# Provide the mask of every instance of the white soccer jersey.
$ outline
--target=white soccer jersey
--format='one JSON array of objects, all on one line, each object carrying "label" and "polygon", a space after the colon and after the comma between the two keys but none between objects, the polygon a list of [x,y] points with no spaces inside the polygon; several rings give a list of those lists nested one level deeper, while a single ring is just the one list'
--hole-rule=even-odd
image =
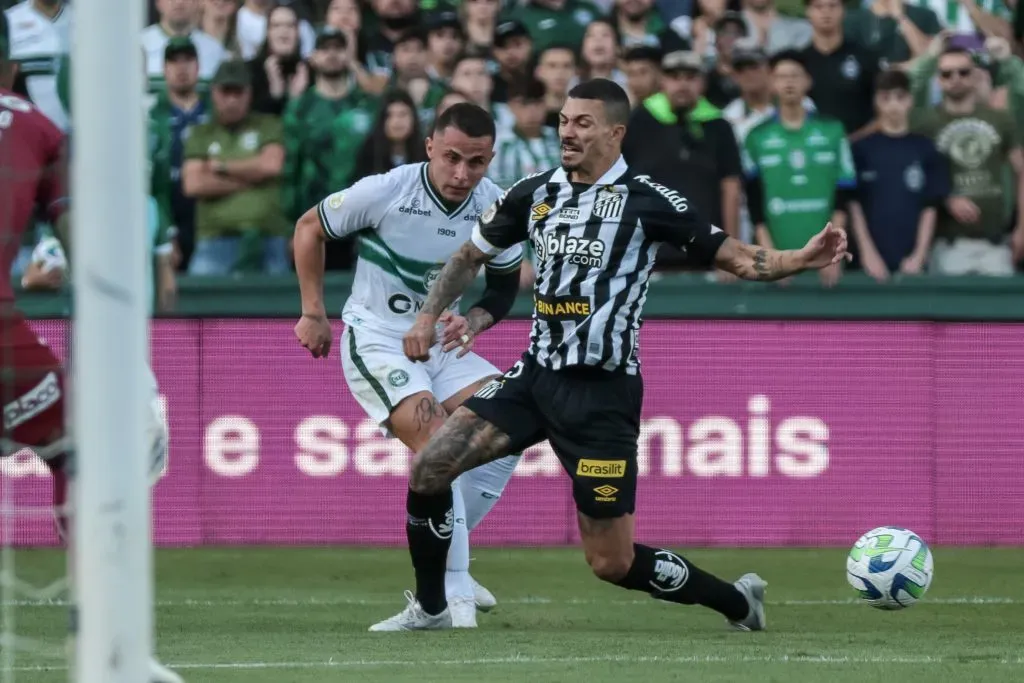
[{"label": "white soccer jersey", "polygon": [[63,131],[68,130],[69,118],[58,94],[57,77],[62,55],[70,53],[70,40],[72,9],[65,5],[53,19],[38,11],[31,0],[26,0],[6,10],[9,38],[10,58],[19,64],[20,73],[24,75],[29,99],[57,126]]},{"label": "white soccer jersey", "polygon": [[[142,44],[145,52],[147,75],[152,89],[162,89],[164,82],[164,54],[170,37],[159,24],[153,24],[142,31]],[[209,81],[213,77],[221,63],[228,57],[227,51],[216,39],[197,29],[192,31],[188,38],[195,44],[199,70],[200,81]]]},{"label": "white soccer jersey", "polygon": [[[343,311],[343,319],[348,325],[365,326],[390,334],[402,335],[410,328],[425,299],[428,290],[449,258],[472,236],[474,226],[482,213],[496,202],[503,191],[485,177],[462,204],[450,211],[427,177],[427,162],[400,166],[387,173],[365,177],[347,189],[330,195],[319,203],[318,211],[322,229],[333,240],[358,232],[358,259],[352,291]],[[522,247],[517,244],[505,250],[486,265],[489,270],[503,272],[517,269],[522,259]]]}]

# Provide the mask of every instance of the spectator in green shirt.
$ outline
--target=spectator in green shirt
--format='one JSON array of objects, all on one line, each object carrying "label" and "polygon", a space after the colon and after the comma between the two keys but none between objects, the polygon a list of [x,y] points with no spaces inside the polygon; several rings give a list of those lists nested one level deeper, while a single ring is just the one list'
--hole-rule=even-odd
[{"label": "spectator in green shirt", "polygon": [[397,39],[394,46],[392,79],[390,85],[392,89],[404,90],[412,96],[418,111],[421,125],[425,127],[433,120],[435,107],[447,89],[441,81],[431,78],[428,74],[428,56],[426,31],[416,28],[405,32]]},{"label": "spectator in green shirt", "polygon": [[933,11],[925,6],[906,4],[901,0],[873,0],[869,6],[847,8],[844,20],[844,36],[870,49],[878,55],[883,64],[899,65],[926,53],[932,37],[940,32],[941,24]]},{"label": "spectator in green shirt", "polygon": [[353,76],[345,34],[332,27],[325,27],[320,31],[310,60],[316,75],[313,87],[289,103],[284,116],[284,137],[287,151],[284,175],[284,210],[290,221],[294,221],[325,196],[354,182],[353,174],[357,153],[372,128],[378,105],[377,99],[359,88]]},{"label": "spectator in green shirt", "polygon": [[224,275],[243,272],[284,273],[290,270],[288,248],[290,225],[282,211],[280,179],[285,155],[281,123],[276,117],[251,112],[252,89],[250,72],[242,61],[229,61],[221,65],[212,81],[214,113],[211,121],[194,127],[186,143],[182,173],[184,195],[197,199],[196,225],[197,241],[189,271],[192,275]]},{"label": "spectator in green shirt", "polygon": [[586,28],[591,22],[602,14],[595,6],[584,0],[529,0],[529,2],[519,6],[509,13],[510,17],[520,20],[528,29],[534,44],[534,49],[538,52],[553,44],[566,44],[578,50],[582,44]]},{"label": "spectator in green shirt", "polygon": [[660,35],[666,28],[665,24],[654,5],[654,0],[616,0],[612,12],[612,18],[618,29],[622,47],[627,49],[638,46],[661,47]]}]

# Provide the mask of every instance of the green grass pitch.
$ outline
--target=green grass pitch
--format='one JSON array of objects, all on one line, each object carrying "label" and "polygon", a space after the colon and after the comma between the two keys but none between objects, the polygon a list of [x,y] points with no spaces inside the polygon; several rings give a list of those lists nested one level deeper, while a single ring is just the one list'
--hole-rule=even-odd
[{"label": "green grass pitch", "polygon": [[[480,616],[477,631],[371,634],[365,628],[403,607],[402,590],[411,586],[412,574],[405,550],[338,548],[201,549],[157,551],[158,653],[191,683],[263,683],[495,681],[618,683],[638,681],[833,683],[907,680],[992,683],[1024,680],[1024,548],[935,548],[936,577],[925,601],[905,611],[886,613],[855,602],[844,576],[844,549],[695,549],[682,552],[699,565],[729,579],[756,570],[768,581],[768,632],[733,633],[719,616],[705,609],[663,603],[598,582],[591,576],[578,549],[477,549],[472,573],[499,597],[498,609]],[[51,653],[19,652],[15,672],[18,683],[66,682],[57,636],[66,624],[66,606],[58,603],[18,605],[17,634],[54,644]],[[55,551],[19,551],[17,575],[39,585],[59,575],[64,557]]]}]

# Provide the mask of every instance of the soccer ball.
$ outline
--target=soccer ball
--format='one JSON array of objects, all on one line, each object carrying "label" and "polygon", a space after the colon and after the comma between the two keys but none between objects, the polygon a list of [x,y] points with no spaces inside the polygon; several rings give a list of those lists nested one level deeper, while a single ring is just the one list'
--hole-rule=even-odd
[{"label": "soccer ball", "polygon": [[854,545],[847,558],[847,580],[863,600],[875,608],[886,610],[898,610],[911,606],[921,599],[930,586],[933,576],[933,556],[927,544],[917,535],[908,529],[897,527],[878,527],[864,534]]},{"label": "soccer ball", "polygon": [[66,269],[68,264],[65,253],[58,239],[54,237],[43,237],[33,250],[31,258],[32,262],[41,265],[43,272],[48,272],[54,269]]}]

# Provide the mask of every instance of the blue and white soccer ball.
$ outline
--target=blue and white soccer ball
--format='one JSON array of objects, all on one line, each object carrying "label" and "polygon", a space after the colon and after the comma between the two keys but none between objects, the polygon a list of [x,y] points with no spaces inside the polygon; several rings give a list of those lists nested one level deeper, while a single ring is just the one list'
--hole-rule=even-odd
[{"label": "blue and white soccer ball", "polygon": [[854,545],[847,558],[847,580],[863,600],[875,608],[887,610],[899,610],[913,605],[924,596],[932,581],[934,571],[932,553],[923,539],[908,529],[897,527],[878,527],[864,534]]},{"label": "blue and white soccer ball", "polygon": [[50,236],[40,240],[33,250],[31,258],[32,263],[41,264],[43,272],[48,272],[54,269],[67,270],[68,262],[65,253],[60,242],[57,238]]}]

